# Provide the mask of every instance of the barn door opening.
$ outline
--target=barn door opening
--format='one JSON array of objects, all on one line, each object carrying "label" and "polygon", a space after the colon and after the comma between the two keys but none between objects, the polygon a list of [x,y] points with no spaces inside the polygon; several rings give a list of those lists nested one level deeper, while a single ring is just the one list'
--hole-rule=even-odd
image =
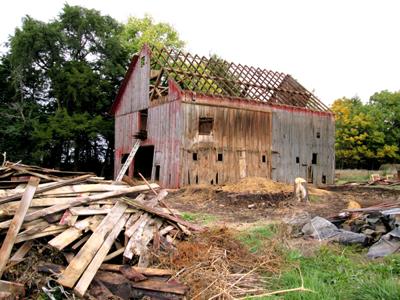
[{"label": "barn door opening", "polygon": [[151,176],[153,165],[154,147],[155,146],[152,145],[148,146],[143,146],[139,147],[134,159],[134,177],[140,178],[141,177],[137,174],[140,172],[146,179],[151,179]]}]

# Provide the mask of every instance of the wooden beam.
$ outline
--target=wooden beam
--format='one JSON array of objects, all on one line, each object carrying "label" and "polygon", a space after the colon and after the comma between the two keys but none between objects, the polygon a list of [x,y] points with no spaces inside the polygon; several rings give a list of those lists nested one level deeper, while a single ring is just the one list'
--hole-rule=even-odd
[{"label": "wooden beam", "polygon": [[61,250],[83,235],[83,233],[87,231],[89,228],[89,226],[94,226],[95,228],[100,224],[101,218],[95,217],[89,217],[87,218],[82,220],[76,223],[74,227],[69,228],[48,242],[48,244],[49,244],[59,250]]},{"label": "wooden beam", "polygon": [[[131,266],[130,268],[146,276],[171,276],[175,274],[176,273],[172,270],[166,269],[150,268],[146,268],[136,267]],[[102,264],[100,268],[100,269],[105,271],[120,272],[120,268],[124,266],[125,265],[107,264]]]},{"label": "wooden beam", "polygon": [[39,178],[31,177],[26,188],[21,200],[21,202],[14,217],[10,223],[9,229],[0,249],[0,279],[2,276],[5,268],[11,253],[14,244],[27,212],[40,180]]},{"label": "wooden beam", "polygon": [[90,263],[75,287],[74,291],[78,296],[83,297],[86,291],[101,265],[111,248],[115,240],[125,225],[130,215],[125,213],[119,220],[114,227]]},{"label": "wooden beam", "polygon": [[33,242],[31,241],[26,241],[14,254],[10,259],[9,261],[12,262],[17,262],[23,259],[27,253],[28,253],[31,248],[33,244]]},{"label": "wooden beam", "polygon": [[[48,191],[67,185],[76,183],[84,181],[93,175],[87,174],[87,175],[83,175],[78,177],[62,181],[63,182],[58,182],[51,184],[44,186],[46,187],[41,187],[36,190],[36,195]],[[4,197],[0,199],[0,204],[6,203],[14,200],[18,200],[22,198],[23,193],[17,193],[17,194]]]},{"label": "wooden beam", "polygon": [[133,199],[123,198],[121,198],[121,200],[132,206],[136,207],[149,213],[160,217],[180,224],[185,226],[191,230],[198,231],[204,231],[205,227],[194,224],[184,220],[178,217],[172,216],[156,208],[153,208],[147,205],[138,202]]},{"label": "wooden beam", "polygon": [[9,298],[0,298],[3,299],[23,299],[23,298],[25,294],[25,289],[23,284],[19,283],[1,280],[0,281],[0,291],[4,293],[8,293],[12,296]]},{"label": "wooden beam", "polygon": [[[75,198],[75,200],[68,204],[59,204],[46,208],[27,214],[24,221],[31,221],[45,216],[46,215],[65,210],[65,209],[82,204],[99,200],[120,196],[126,194],[145,191],[149,188],[145,185],[140,185],[138,186],[125,188],[124,190],[114,191],[102,193],[91,196],[87,196]],[[0,223],[0,229],[6,228],[10,225],[11,221],[7,220],[9,221],[4,221]],[[153,183],[152,186],[154,188],[160,187],[157,184]]]},{"label": "wooden beam", "polygon": [[85,244],[60,276],[57,281],[60,284],[67,287],[72,288],[76,282],[85,270],[92,260],[96,253],[99,249],[103,243],[106,236],[113,228],[119,220],[123,214],[127,207],[127,205],[122,202],[117,202],[112,210],[103,220]]}]

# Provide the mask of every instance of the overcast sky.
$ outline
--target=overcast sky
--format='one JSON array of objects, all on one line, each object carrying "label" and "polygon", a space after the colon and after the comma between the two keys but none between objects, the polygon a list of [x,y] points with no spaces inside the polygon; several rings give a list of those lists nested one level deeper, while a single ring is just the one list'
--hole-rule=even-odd
[{"label": "overcast sky", "polygon": [[400,89],[400,1],[340,0],[286,0],[274,1],[250,0],[242,1],[202,0],[198,1],[156,0],[103,1],[99,0],[34,0],[12,0],[2,5],[0,12],[0,40],[3,44],[20,24],[25,14],[44,21],[54,18],[60,11],[65,3],[98,9],[124,23],[130,15],[141,17],[147,12],[156,20],[170,23],[180,34],[190,52],[208,56],[215,53],[229,61],[265,68],[290,74],[327,104],[343,96],[351,97],[357,95],[366,102],[374,92],[386,89],[396,91]]}]

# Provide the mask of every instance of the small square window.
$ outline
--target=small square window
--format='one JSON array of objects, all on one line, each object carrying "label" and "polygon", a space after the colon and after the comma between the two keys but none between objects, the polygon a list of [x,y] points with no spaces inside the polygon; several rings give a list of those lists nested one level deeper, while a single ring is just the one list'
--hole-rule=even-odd
[{"label": "small square window", "polygon": [[319,140],[320,136],[320,132],[317,132],[316,134],[316,138],[318,138]]},{"label": "small square window", "polygon": [[296,163],[300,163],[299,157],[296,157]]},{"label": "small square window", "polygon": [[199,118],[199,135],[210,135],[212,131],[213,127],[213,118],[204,117],[200,117],[202,118]]},{"label": "small square window", "polygon": [[192,155],[193,161],[197,161],[198,160],[197,153],[192,153]]},{"label": "small square window", "polygon": [[262,155],[262,163],[266,163],[266,155]]},{"label": "small square window", "polygon": [[217,157],[217,161],[223,161],[223,153],[218,153]]}]

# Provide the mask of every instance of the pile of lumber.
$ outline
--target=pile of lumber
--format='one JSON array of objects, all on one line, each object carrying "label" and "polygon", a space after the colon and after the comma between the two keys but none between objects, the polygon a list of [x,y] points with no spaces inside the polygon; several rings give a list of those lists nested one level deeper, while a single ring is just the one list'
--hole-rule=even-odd
[{"label": "pile of lumber", "polygon": [[[168,278],[173,275],[171,271],[151,268],[151,254],[163,249],[172,249],[177,239],[182,239],[196,231],[203,231],[202,227],[195,225],[184,220],[167,206],[163,200],[168,193],[155,183],[132,186],[123,182],[106,181],[91,174],[64,172],[11,163],[5,163],[0,169],[3,187],[10,187],[4,182],[17,183],[12,189],[0,189],[0,232],[2,243],[0,251],[0,279],[7,268],[22,261],[30,249],[34,240],[40,239],[63,253],[68,263],[64,266],[44,266],[58,275],[57,280],[58,284],[71,289],[79,296],[83,296],[90,286],[95,289],[112,293],[113,287],[123,284],[130,287],[124,291],[130,295],[120,296],[127,299],[139,295],[157,295],[164,292],[164,298],[179,299],[185,296],[186,287]],[[4,282],[0,284],[10,284],[10,291],[16,283]]]}]

